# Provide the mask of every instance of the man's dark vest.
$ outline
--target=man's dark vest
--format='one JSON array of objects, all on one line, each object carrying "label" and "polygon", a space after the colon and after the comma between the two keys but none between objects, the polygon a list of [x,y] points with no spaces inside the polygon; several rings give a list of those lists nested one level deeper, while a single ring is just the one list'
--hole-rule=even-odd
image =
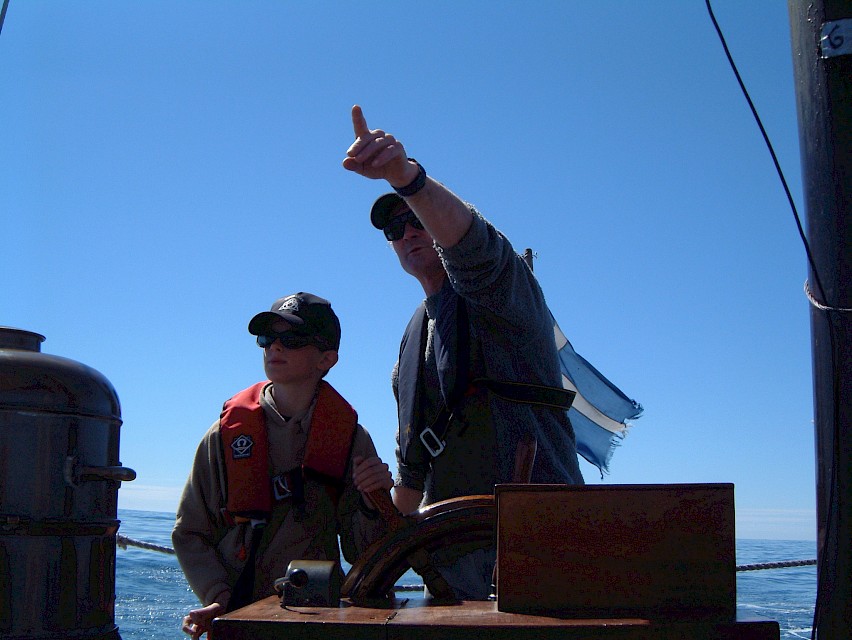
[{"label": "man's dark vest", "polygon": [[[244,390],[225,402],[220,419],[220,426],[227,477],[227,510],[232,516],[261,517],[271,512],[274,501],[269,469],[269,445],[264,412],[260,399],[263,389],[270,382],[260,382]],[[311,478],[338,490],[342,489],[357,426],[357,412],[328,382],[320,381],[318,395],[311,421],[301,470],[305,478]]]},{"label": "man's dark vest", "polygon": [[432,425],[427,425],[421,409],[425,383],[424,367],[428,319],[424,302],[417,310],[407,326],[400,347],[398,374],[399,445],[402,458],[407,464],[427,463],[444,449],[443,435],[452,416],[465,395],[484,389],[509,401],[548,407],[566,412],[571,406],[575,393],[564,388],[508,381],[499,381],[484,377],[471,378],[469,326],[466,300],[456,292],[447,278],[437,297],[433,339],[442,403],[437,416]]}]

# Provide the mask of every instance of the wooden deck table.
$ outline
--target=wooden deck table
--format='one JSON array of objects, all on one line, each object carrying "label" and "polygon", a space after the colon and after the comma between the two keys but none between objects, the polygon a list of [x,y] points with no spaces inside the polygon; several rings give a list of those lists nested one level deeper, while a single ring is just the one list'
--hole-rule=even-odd
[{"label": "wooden deck table", "polygon": [[626,640],[779,640],[780,632],[778,622],[755,618],[743,618],[721,622],[672,622],[634,618],[612,619],[569,619],[499,612],[495,602],[466,601],[456,605],[434,605],[420,598],[396,598],[390,608],[371,608],[342,604],[340,608],[296,607],[282,608],[279,598],[272,596],[214,620],[210,640],[264,640],[275,639],[298,640],[577,640],[617,639]]}]

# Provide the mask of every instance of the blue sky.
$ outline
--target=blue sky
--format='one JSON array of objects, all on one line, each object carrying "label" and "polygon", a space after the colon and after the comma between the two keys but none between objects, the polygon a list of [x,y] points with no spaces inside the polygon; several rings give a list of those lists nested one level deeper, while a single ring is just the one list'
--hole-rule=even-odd
[{"label": "blue sky", "polygon": [[[280,296],[304,289],[330,299],[343,324],[341,359],[328,378],[354,404],[384,459],[393,463],[395,409],[389,379],[402,329],[423,293],[368,221],[369,205],[387,187],[342,170],[341,162],[352,139],[350,107],[361,103],[370,126],[393,132],[429,172],[476,206],[522,250],[531,246],[548,303],[575,349],[646,409],[616,453],[606,478],[583,462],[587,483],[734,482],[739,538],[815,539],[814,439],[806,258],[780,183],[701,0],[500,2],[374,2],[172,1],[71,3],[11,0],[0,40],[0,231],[0,324],[45,334],[42,351],[88,364],[111,380],[122,403],[121,461],[139,474],[118,493],[121,508],[173,511],[198,442],[230,395],[262,378],[261,352],[245,329],[249,318]],[[786,2],[715,0],[713,7],[798,202],[802,206],[798,135]]]}]

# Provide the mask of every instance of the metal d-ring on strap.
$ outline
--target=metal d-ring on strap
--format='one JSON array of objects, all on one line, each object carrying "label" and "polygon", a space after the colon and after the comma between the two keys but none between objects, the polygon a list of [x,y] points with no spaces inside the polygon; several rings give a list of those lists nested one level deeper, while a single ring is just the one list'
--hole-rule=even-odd
[{"label": "metal d-ring on strap", "polygon": [[446,444],[444,440],[435,433],[431,427],[427,427],[420,433],[419,438],[426,449],[433,458],[435,458],[443,452]]}]

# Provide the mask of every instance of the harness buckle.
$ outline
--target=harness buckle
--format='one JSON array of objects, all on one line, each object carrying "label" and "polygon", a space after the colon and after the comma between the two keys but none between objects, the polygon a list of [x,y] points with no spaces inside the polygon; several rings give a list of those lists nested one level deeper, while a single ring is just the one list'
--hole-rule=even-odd
[{"label": "harness buckle", "polygon": [[289,473],[282,473],[275,476],[272,480],[274,498],[277,501],[292,497],[293,493],[289,481]]},{"label": "harness buckle", "polygon": [[427,450],[433,458],[441,454],[445,448],[445,442],[439,438],[431,428],[428,427],[420,433],[419,438]]}]

